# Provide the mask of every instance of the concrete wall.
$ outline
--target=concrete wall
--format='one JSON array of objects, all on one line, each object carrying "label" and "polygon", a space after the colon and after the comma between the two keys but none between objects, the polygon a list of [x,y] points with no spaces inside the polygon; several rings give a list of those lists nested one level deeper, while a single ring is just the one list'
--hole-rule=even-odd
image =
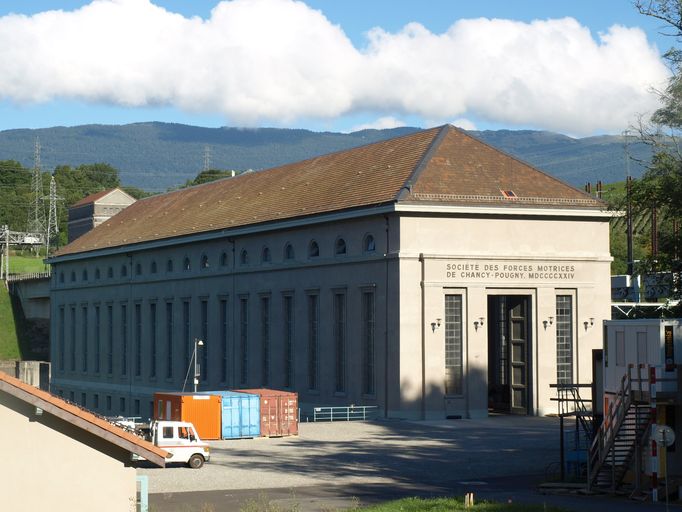
[{"label": "concrete wall", "polygon": [[[601,321],[610,317],[608,220],[527,218],[421,217],[401,217],[400,228],[400,302],[403,313],[400,323],[401,343],[400,372],[403,389],[403,410],[411,411],[412,416],[419,414],[422,371],[423,364],[427,416],[460,415],[471,418],[487,415],[488,327],[475,329],[474,322],[488,317],[487,297],[491,295],[525,295],[531,298],[530,342],[529,355],[532,413],[539,414],[554,413],[557,406],[549,400],[554,394],[549,385],[556,382],[556,332],[554,323],[545,328],[542,321],[556,316],[556,295],[574,296],[573,355],[574,382],[591,383],[591,349],[601,347]],[[461,294],[463,298],[463,324],[464,364],[467,377],[463,395],[447,398],[444,393],[445,333],[443,326],[434,330],[431,324],[444,317],[444,298],[445,294]],[[425,332],[423,359],[419,341]],[[561,271],[546,271],[546,267],[560,267]],[[593,319],[587,330],[583,325]]]},{"label": "concrete wall", "polygon": [[11,283],[10,288],[11,293],[19,298],[25,319],[49,319],[50,315],[50,277],[44,277],[44,278],[17,280]]},{"label": "concrete wall", "polygon": [[[508,214],[502,216],[404,215],[376,216],[175,246],[61,263],[52,270],[52,332],[53,390],[105,414],[150,415],[153,391],[182,389],[188,366],[184,347],[193,348],[194,337],[206,338],[207,361],[200,390],[265,386],[285,389],[284,296],[292,296],[295,304],[293,361],[295,372],[290,389],[298,392],[303,410],[319,405],[374,404],[391,417],[484,416],[488,409],[487,386],[488,353],[487,328],[474,329],[473,321],[487,317],[487,298],[491,295],[525,295],[530,297],[530,382],[531,414],[554,413],[549,384],[556,382],[556,331],[551,324],[545,329],[542,322],[556,315],[556,295],[570,295],[574,298],[573,339],[574,381],[590,383],[591,349],[601,347],[601,321],[610,315],[608,219],[534,217]],[[444,295],[462,294],[465,317],[463,327],[467,381],[462,396],[444,397],[444,327],[432,329],[431,323],[444,318]],[[339,365],[335,337],[334,294],[346,296],[344,364],[345,380],[341,390],[336,390],[336,372]],[[317,389],[309,388],[309,296],[319,296]],[[366,340],[363,294],[372,291],[374,298],[372,341]],[[368,344],[372,344],[373,392],[363,390]],[[245,360],[240,314],[241,299],[248,299],[247,348]],[[484,269],[497,264],[498,272],[478,276],[452,270],[468,264]],[[107,371],[108,308],[113,314],[112,372]],[[166,307],[173,310],[173,338],[170,353],[166,336]],[[263,299],[269,301],[267,348],[263,343]],[[191,317],[187,339],[182,319],[184,303],[190,303]],[[156,305],[156,349],[152,348],[151,305]],[[340,237],[346,241],[346,255],[336,255],[333,248]],[[309,258],[307,250],[313,239],[319,246],[320,256]],[[284,249],[289,242],[294,247],[295,259],[285,260]],[[228,306],[224,340],[220,307]],[[374,236],[374,251],[362,247],[368,235]],[[207,303],[207,327],[202,326],[202,304]],[[265,247],[270,250],[270,261],[260,261]],[[97,307],[100,312],[99,336],[95,331]],[[246,380],[241,378],[244,359],[248,368]],[[586,330],[582,323],[591,317],[595,320]],[[100,369],[95,369],[98,339]],[[526,268],[520,273],[507,270],[513,266]],[[248,254],[248,263],[241,263],[242,250]],[[139,329],[136,318],[137,307],[142,314]],[[167,378],[169,360],[174,369]],[[544,269],[561,266],[561,272]],[[123,330],[128,341],[123,350]],[[223,359],[228,369],[223,377]]]},{"label": "concrete wall", "polygon": [[[377,217],[235,238],[218,240],[55,265],[52,286],[52,359],[53,391],[106,414],[150,415],[152,394],[159,390],[181,390],[188,370],[184,346],[193,347],[194,337],[204,338],[201,314],[202,302],[207,302],[208,320],[206,339],[207,366],[202,369],[201,390],[264,386],[285,389],[284,296],[294,297],[294,374],[291,389],[298,392],[303,410],[319,405],[384,404],[386,400],[398,402],[399,391],[387,399],[387,381],[397,382],[397,374],[386,373],[387,359],[397,353],[397,258],[386,258],[386,219]],[[364,347],[362,302],[365,291],[374,293],[373,349],[374,381],[372,394],[363,392]],[[345,381],[342,392],[336,389],[337,359],[334,334],[333,300],[338,292],[346,295],[345,344]],[[318,389],[309,389],[309,297],[314,294],[319,299],[318,344]],[[244,382],[241,378],[243,358],[240,315],[240,299],[248,299],[247,358],[248,374]],[[269,380],[264,375],[262,300],[269,299]],[[108,307],[113,312],[113,369],[107,372]],[[136,308],[142,311],[140,376],[136,374]],[[166,306],[170,303],[174,314],[172,352],[168,351],[166,332]],[[183,303],[191,304],[190,341],[184,340]],[[150,305],[156,304],[156,351],[152,347]],[[228,306],[226,339],[222,339],[221,310],[224,300]],[[346,254],[335,255],[335,244],[340,237],[346,241]],[[126,369],[123,373],[122,329],[127,333]],[[362,248],[368,234],[375,238],[375,249],[367,252]],[[320,249],[319,257],[308,257],[308,248],[313,239]],[[291,261],[284,258],[284,248],[290,242],[296,255]],[[260,261],[265,247],[269,248],[271,262]],[[100,311],[99,339],[95,330],[97,307]],[[241,264],[241,251],[247,251],[249,263]],[[389,237],[397,235],[397,221],[393,222]],[[98,338],[100,371],[95,371]],[[152,353],[155,352],[156,374],[152,375]],[[225,377],[221,374],[224,356],[228,367]],[[167,377],[169,358],[172,362],[172,375]],[[122,305],[126,305],[126,322],[122,317]],[[185,258],[190,262],[190,270],[184,270]],[[201,268],[205,255],[209,266]],[[170,259],[174,270],[166,271]],[[62,313],[65,326],[59,327]],[[64,335],[63,356],[60,341]]]},{"label": "concrete wall", "polygon": [[3,449],[4,465],[2,507],[7,510],[43,510],[71,512],[77,510],[92,510],[118,512],[135,510],[136,496],[136,471],[122,462],[129,456],[126,452],[66,422],[44,412],[42,416],[36,416],[34,408],[8,394],[0,392],[0,423],[5,441]]}]

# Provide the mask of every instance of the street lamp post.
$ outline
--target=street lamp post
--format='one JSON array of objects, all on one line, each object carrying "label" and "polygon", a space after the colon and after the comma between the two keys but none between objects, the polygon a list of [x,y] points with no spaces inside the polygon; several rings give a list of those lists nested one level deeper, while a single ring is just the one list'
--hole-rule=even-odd
[{"label": "street lamp post", "polygon": [[197,347],[201,347],[204,345],[203,340],[196,338],[194,340],[194,350],[193,354],[194,364],[194,376],[193,380],[194,386],[194,391],[196,394],[198,386],[200,373],[200,365],[198,365],[197,356]]}]

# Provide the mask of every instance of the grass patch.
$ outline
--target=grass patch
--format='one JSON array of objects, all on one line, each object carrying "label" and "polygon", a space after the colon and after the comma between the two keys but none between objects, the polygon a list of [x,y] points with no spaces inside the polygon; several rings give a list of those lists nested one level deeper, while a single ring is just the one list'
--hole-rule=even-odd
[{"label": "grass patch", "polygon": [[4,284],[0,284],[0,327],[0,360],[15,359],[20,359],[20,354],[19,342],[18,340],[14,314],[9,294]]},{"label": "grass patch", "polygon": [[456,511],[479,512],[567,512],[564,509],[542,505],[513,504],[480,501],[472,507],[465,508],[463,498],[437,498],[433,499],[411,498],[407,498],[382,504],[360,509],[358,510],[369,512],[449,512]]},{"label": "grass patch", "polygon": [[43,256],[37,257],[30,255],[23,255],[19,254],[15,255],[11,254],[9,260],[9,270],[10,274],[36,273],[47,271],[46,266],[43,262]]}]

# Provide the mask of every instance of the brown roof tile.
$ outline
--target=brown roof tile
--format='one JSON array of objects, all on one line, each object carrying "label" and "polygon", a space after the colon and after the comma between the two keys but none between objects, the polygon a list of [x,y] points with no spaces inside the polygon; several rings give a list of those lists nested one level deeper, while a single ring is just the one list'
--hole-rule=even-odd
[{"label": "brown roof tile", "polygon": [[110,189],[94,193],[87,196],[75,203],[69,207],[78,207],[83,206],[87,204],[93,203],[117,189],[115,188]]},{"label": "brown roof tile", "polygon": [[[143,439],[112,424],[88,411],[69,403],[62,399],[47,392],[25,383],[3,372],[0,372],[0,391],[5,391],[21,399],[29,396],[35,399],[30,402],[34,405],[39,406],[47,412],[51,412],[48,408],[52,407],[54,412],[61,412],[60,417],[73,420],[78,418],[97,428],[88,430],[96,435],[99,429],[102,433],[113,434],[107,440],[131,449],[135,453],[142,456],[159,465],[163,466],[167,455],[166,451]],[[99,437],[104,437],[101,433]]]},{"label": "brown roof tile", "polygon": [[[245,173],[239,176],[140,200],[57,252],[59,256],[242,226],[400,201],[462,203],[499,202],[510,206],[522,202],[554,206],[597,207],[602,204],[581,192],[487,145],[451,126],[445,126],[262,171]],[[501,190],[510,188],[518,195],[518,200],[503,202]],[[407,182],[412,183],[411,194],[400,195]]]}]

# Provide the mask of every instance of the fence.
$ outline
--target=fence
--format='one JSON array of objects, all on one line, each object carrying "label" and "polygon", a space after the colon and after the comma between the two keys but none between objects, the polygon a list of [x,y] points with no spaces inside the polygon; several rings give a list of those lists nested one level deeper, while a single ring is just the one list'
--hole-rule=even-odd
[{"label": "fence", "polygon": [[48,272],[39,272],[16,274],[8,274],[6,278],[7,282],[9,283],[28,280],[49,278],[51,274],[48,270]]},{"label": "fence", "polygon": [[313,421],[328,421],[332,422],[337,421],[363,421],[375,418],[378,411],[378,406],[358,406],[353,405],[342,407],[315,407],[313,411]]}]

